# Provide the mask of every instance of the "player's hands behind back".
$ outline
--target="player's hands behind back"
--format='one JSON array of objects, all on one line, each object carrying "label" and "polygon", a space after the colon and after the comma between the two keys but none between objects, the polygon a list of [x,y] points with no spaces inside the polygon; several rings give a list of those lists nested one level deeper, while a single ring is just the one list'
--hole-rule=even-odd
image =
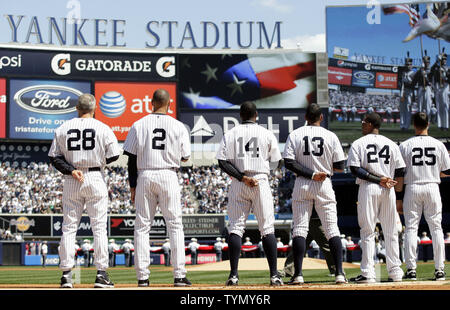
[{"label": "player's hands behind back", "polygon": [[78,170],[73,170],[72,172],[72,176],[78,181],[82,183],[84,182],[84,175],[82,171]]},{"label": "player's hands behind back", "polygon": [[247,186],[252,187],[258,186],[258,180],[252,177],[245,176],[242,178],[242,182],[244,182]]},{"label": "player's hands behind back", "polygon": [[327,177],[327,173],[323,172],[315,172],[312,178],[315,181],[323,182]]},{"label": "player's hands behind back", "polygon": [[385,188],[389,189],[395,186],[398,182],[388,177],[381,177],[380,186],[384,187]]}]

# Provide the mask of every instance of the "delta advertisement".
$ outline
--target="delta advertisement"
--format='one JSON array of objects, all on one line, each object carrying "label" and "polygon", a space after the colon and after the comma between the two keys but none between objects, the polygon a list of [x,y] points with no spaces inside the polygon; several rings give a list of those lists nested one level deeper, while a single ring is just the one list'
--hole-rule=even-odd
[{"label": "delta advertisement", "polygon": [[95,114],[95,118],[110,126],[119,141],[124,141],[133,123],[146,115],[152,113],[152,101],[153,92],[159,88],[163,88],[168,91],[171,99],[168,114],[175,118],[177,114],[176,87],[176,83],[162,83],[140,82],[111,82],[97,81],[95,84],[95,95],[98,103],[98,107]]},{"label": "delta advertisement", "polygon": [[[376,112],[381,115],[383,122],[381,130],[391,139],[397,142],[402,142],[414,134],[411,122],[413,115],[418,112],[426,112],[430,122],[429,134],[437,138],[448,138],[449,118],[448,103],[439,95],[449,84],[448,63],[449,59],[447,54],[450,49],[450,36],[448,32],[450,21],[448,17],[449,2],[433,2],[417,3],[375,4],[344,6],[326,6],[326,47],[328,58],[329,129],[336,133],[342,142],[351,143],[361,136],[355,133],[360,131],[361,121],[367,113]],[[421,87],[425,87],[427,91],[421,92]],[[426,73],[425,78],[421,73],[423,69]],[[405,88],[413,91],[404,92]]]},{"label": "delta advertisement", "polygon": [[6,92],[6,81],[4,78],[0,78],[0,138],[6,138],[6,103],[7,99]]},{"label": "delta advertisement", "polygon": [[10,79],[9,103],[9,137],[13,139],[25,139],[48,140],[53,139],[55,129],[68,120],[77,116],[76,107],[77,101],[79,96],[84,93],[91,93],[91,83],[80,81],[42,80]]}]

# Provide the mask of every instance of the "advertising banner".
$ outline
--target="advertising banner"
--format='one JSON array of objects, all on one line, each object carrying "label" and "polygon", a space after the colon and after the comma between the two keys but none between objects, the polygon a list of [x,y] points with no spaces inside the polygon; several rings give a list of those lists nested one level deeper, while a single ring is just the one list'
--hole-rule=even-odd
[{"label": "advertising banner", "polygon": [[0,142],[0,162],[11,166],[16,167],[20,166],[25,167],[32,163],[45,163],[49,162],[48,156],[48,152],[50,147],[50,143],[45,143],[41,144],[37,143],[30,143],[8,142]]},{"label": "advertising banner", "polygon": [[352,79],[352,70],[350,69],[340,68],[328,66],[328,82],[331,84],[347,85],[351,85]]},{"label": "advertising banner", "polygon": [[[87,216],[82,216],[79,224],[77,232],[77,236],[93,236],[89,217]],[[63,217],[61,216],[52,216],[52,236],[62,236],[62,231]]]},{"label": "advertising banner", "polygon": [[10,227],[11,233],[15,233],[22,234],[25,236],[50,236],[50,228],[51,218],[48,216],[40,216],[18,215],[7,215],[1,214],[0,219],[0,227]]},{"label": "advertising banner", "polygon": [[378,88],[397,89],[398,87],[398,75],[395,73],[391,73],[377,72],[376,74],[376,78],[375,87]]},{"label": "advertising banner", "polygon": [[171,100],[169,111],[169,115],[176,118],[176,110],[177,104],[176,97],[176,83],[160,83],[138,82],[113,82],[99,81],[95,83],[95,94],[98,104],[98,108],[94,117],[111,127],[119,141],[125,140],[129,130],[134,122],[147,115],[152,113],[152,106],[151,101],[154,91],[160,88],[166,89],[169,93]]},{"label": "advertising banner", "polygon": [[0,138],[6,138],[6,103],[7,99],[6,92],[6,79],[2,78],[0,78]]},{"label": "advertising banner", "polygon": [[50,62],[50,66],[53,74],[58,76],[75,77],[106,78],[130,78],[142,80],[163,81],[176,80],[176,57],[172,55],[154,54],[137,55],[131,54],[101,54],[75,53],[71,53],[64,53],[52,54]]},{"label": "advertising banner", "polygon": [[176,55],[158,54],[144,54],[110,53],[70,52],[58,52],[35,50],[0,49],[0,74],[14,75],[16,77],[43,76],[77,78],[101,78],[106,79],[111,78],[115,79],[120,78],[155,81],[174,81],[177,79],[176,60]]},{"label": "advertising banner", "polygon": [[225,215],[204,216],[184,215],[182,219],[184,229],[184,233],[186,237],[196,236],[201,237],[216,237],[222,235],[225,227]]},{"label": "advertising banner", "polygon": [[[224,133],[240,123],[239,111],[217,110],[216,111],[208,110],[203,111],[186,111],[180,114],[178,119],[188,126],[191,134],[191,142],[197,144],[204,143],[219,144]],[[285,143],[290,132],[299,127],[304,125],[305,121],[304,116],[305,112],[304,108],[299,110],[262,110],[258,111],[258,124],[272,131],[280,143]],[[323,126],[327,126],[327,114],[324,110],[324,119]]]},{"label": "advertising banner", "polygon": [[[109,216],[109,236],[114,237],[132,237],[134,234],[135,216]],[[155,216],[152,223],[150,233],[150,237],[165,237],[167,234],[166,224],[164,218],[161,216]]]},{"label": "advertising banner", "polygon": [[375,83],[375,74],[374,72],[366,71],[361,71],[353,70],[352,77],[352,86],[365,87],[374,87]]},{"label": "advertising banner", "polygon": [[75,108],[79,96],[84,93],[91,93],[91,86],[89,82],[52,80],[41,80],[11,79],[9,93],[9,138],[16,139],[26,139],[49,140],[53,139],[55,129],[65,121],[78,116]]},{"label": "advertising banner", "polygon": [[304,108],[311,102],[316,102],[316,57],[314,53],[286,52],[287,53],[261,54],[200,54],[180,55],[180,64],[179,85],[181,93],[180,104],[180,109],[238,109],[241,103],[245,101],[253,101],[259,109],[295,109]]}]

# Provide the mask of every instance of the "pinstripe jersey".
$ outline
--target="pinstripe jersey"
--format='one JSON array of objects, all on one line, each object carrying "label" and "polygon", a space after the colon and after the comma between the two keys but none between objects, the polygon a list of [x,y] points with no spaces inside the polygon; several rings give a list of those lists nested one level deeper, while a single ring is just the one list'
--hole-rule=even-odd
[{"label": "pinstripe jersey", "polygon": [[[401,168],[405,168],[405,163],[400,152],[399,146],[391,140],[382,135],[376,134],[367,134],[353,142],[348,155],[347,164],[349,166],[361,167],[373,174],[382,177],[388,177],[393,179],[395,174],[395,170]],[[368,184],[368,181],[356,178],[356,184]]]},{"label": "pinstripe jersey", "polygon": [[137,167],[139,170],[152,169],[162,169],[179,168],[182,158],[189,158],[191,153],[190,136],[187,129],[183,123],[165,114],[152,113],[135,122],[132,126],[128,134],[123,147],[126,152],[137,155]]},{"label": "pinstripe jersey", "polygon": [[406,165],[406,171],[404,179],[405,184],[435,183],[439,184],[441,181],[440,172],[450,169],[450,158],[447,150],[444,144],[440,141],[430,136],[414,136],[400,144],[400,150]]},{"label": "pinstripe jersey", "polygon": [[278,162],[281,158],[281,154],[279,150],[277,139],[272,132],[257,124],[252,122],[248,122],[236,126],[225,134],[222,139],[220,147],[215,159],[229,161],[241,172],[261,173],[270,174],[270,162]]},{"label": "pinstripe jersey", "polygon": [[333,173],[333,163],[345,160],[345,156],[342,147],[338,138],[334,133],[320,126],[303,126],[290,133],[286,142],[284,151],[283,158],[295,160],[302,165],[315,171],[319,171],[326,172],[330,177]]},{"label": "pinstripe jersey", "polygon": [[121,151],[116,137],[110,127],[99,121],[93,118],[75,118],[66,122],[56,129],[55,136],[48,154],[51,157],[57,157],[63,155],[67,162],[71,164],[78,169],[94,167],[102,167],[106,165],[106,158],[109,158],[120,155]]}]

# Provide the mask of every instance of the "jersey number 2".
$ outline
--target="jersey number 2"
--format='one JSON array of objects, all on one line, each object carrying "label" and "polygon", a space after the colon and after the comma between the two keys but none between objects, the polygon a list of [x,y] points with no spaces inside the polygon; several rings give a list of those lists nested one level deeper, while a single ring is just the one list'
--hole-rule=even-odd
[{"label": "jersey number 2", "polygon": [[[85,129],[81,132],[79,129],[70,129],[67,133],[68,137],[67,142],[67,149],[70,151],[89,150],[93,150],[95,147],[95,135],[96,133],[94,129]],[[80,139],[83,140],[79,144]]]},{"label": "jersey number 2", "polygon": [[164,129],[160,128],[157,128],[153,130],[153,133],[154,135],[152,139],[152,149],[164,150],[165,149],[165,145],[166,144],[162,143],[166,138],[166,132]]}]

